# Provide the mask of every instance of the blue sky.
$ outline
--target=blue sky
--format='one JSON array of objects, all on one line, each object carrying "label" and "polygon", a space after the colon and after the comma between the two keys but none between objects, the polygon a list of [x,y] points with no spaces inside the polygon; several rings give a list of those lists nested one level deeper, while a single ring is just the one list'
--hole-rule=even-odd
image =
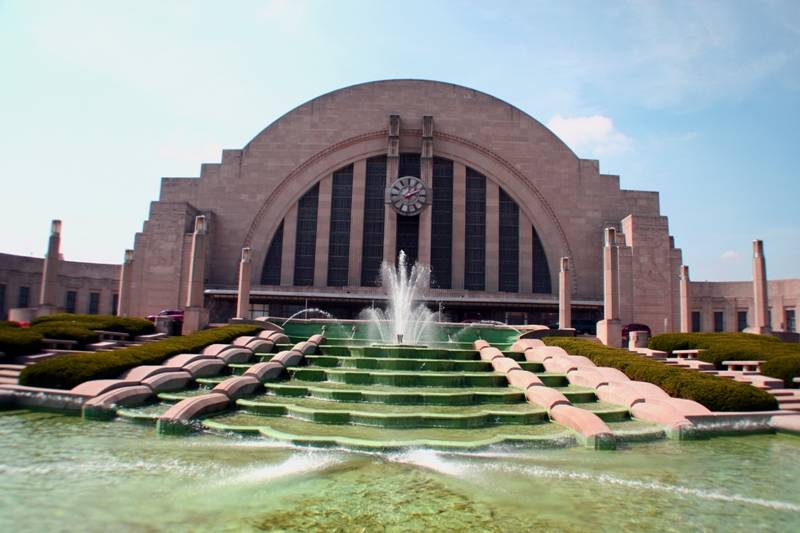
[{"label": "blue sky", "polygon": [[581,157],[599,159],[602,172],[620,175],[623,188],[660,191],[662,211],[696,281],[749,279],[751,239],[764,238],[770,278],[800,277],[800,134],[800,1],[540,2],[332,1],[140,2],[0,1],[0,177],[3,194],[0,216],[0,252],[42,256],[51,218],[64,220],[62,251],[67,259],[118,263],[140,229],[163,176],[197,176],[202,162],[217,162],[222,148],[239,148],[284,112],[322,93],[359,82],[390,78],[426,78],[463,84],[507,100],[555,130]]}]

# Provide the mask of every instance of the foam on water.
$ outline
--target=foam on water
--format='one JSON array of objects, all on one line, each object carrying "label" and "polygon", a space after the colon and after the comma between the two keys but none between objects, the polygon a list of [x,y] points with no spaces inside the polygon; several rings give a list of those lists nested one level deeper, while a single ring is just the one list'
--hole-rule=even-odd
[{"label": "foam on water", "polygon": [[415,449],[395,455],[389,455],[388,459],[393,462],[415,465],[444,474],[452,476],[461,477],[469,470],[469,466],[464,463],[448,460],[441,454],[433,450],[427,449]]},{"label": "foam on water", "polygon": [[221,480],[216,484],[227,485],[234,485],[259,483],[289,476],[295,477],[326,469],[342,462],[342,460],[327,453],[308,453],[303,454],[296,453],[283,462],[275,465],[254,466],[250,465]]},{"label": "foam on water", "polygon": [[622,478],[608,474],[600,474],[533,465],[514,464],[502,461],[504,459],[514,459],[516,454],[505,452],[483,452],[456,454],[447,452],[451,457],[458,455],[491,459],[502,459],[498,462],[472,463],[456,460],[448,460],[440,453],[430,450],[415,450],[389,459],[393,461],[415,465],[447,475],[467,478],[480,479],[486,471],[491,471],[518,474],[529,477],[595,483],[599,485],[612,485],[633,489],[663,492],[682,497],[752,505],[783,511],[800,512],[800,505],[789,502],[751,497],[683,486],[655,481]]}]

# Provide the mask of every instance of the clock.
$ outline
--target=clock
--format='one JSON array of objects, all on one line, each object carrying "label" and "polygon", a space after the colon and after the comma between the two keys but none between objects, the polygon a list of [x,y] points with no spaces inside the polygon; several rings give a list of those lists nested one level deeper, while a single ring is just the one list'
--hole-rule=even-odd
[{"label": "clock", "polygon": [[413,216],[419,214],[427,202],[428,195],[428,191],[423,181],[417,177],[411,176],[405,176],[399,178],[392,183],[389,190],[389,200],[398,214],[405,216]]}]

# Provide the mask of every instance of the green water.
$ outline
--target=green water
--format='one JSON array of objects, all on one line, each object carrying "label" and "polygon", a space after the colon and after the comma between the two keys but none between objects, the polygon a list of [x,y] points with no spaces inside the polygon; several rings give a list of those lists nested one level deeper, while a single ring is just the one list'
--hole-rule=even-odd
[{"label": "green water", "polygon": [[664,441],[620,445],[616,452],[600,452],[577,447],[562,449],[523,449],[500,447],[477,453],[452,453],[412,450],[395,454],[372,454],[287,447],[262,439],[204,433],[186,437],[158,437],[153,428],[119,420],[107,423],[48,413],[0,412],[0,531],[389,531],[800,531],[800,438],[770,435],[716,438],[702,441]]}]

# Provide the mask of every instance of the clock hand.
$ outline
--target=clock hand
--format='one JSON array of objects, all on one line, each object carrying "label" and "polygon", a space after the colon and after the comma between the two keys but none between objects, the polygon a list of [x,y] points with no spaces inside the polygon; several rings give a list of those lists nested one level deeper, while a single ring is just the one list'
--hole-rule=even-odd
[{"label": "clock hand", "polygon": [[421,188],[417,188],[408,192],[403,195],[403,198],[407,199],[412,197],[420,192],[421,192]]}]

